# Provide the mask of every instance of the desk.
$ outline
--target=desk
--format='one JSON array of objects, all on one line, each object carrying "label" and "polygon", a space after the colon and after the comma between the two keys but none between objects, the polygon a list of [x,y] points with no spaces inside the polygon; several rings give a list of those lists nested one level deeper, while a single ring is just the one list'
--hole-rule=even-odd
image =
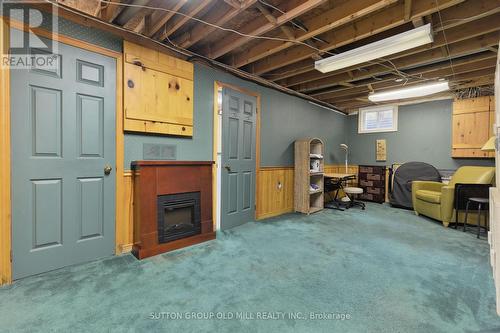
[{"label": "desk", "polygon": [[348,180],[354,179],[356,176],[356,174],[348,173],[325,173],[324,176],[326,178],[331,178],[343,181]]},{"label": "desk", "polygon": [[[325,173],[324,176],[325,180],[327,178],[334,180],[331,189],[333,190],[327,191],[325,187],[325,193],[329,195],[332,200],[331,205],[325,206],[327,208],[340,210],[344,210],[340,207],[340,203],[338,199],[338,192],[344,189],[343,183],[352,180],[356,179],[356,174],[348,173]],[[333,191],[336,191],[333,199],[330,194],[328,194]]]}]

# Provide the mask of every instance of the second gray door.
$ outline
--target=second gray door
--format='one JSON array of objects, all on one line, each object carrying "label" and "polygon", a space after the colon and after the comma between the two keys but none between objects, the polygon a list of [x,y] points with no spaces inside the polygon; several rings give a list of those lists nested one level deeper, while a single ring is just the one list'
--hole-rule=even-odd
[{"label": "second gray door", "polygon": [[[11,70],[12,177],[12,205],[13,275],[15,279],[113,254],[115,239],[115,140],[116,60],[108,57],[59,43],[58,69],[33,68],[29,70]],[[106,167],[112,167],[113,171],[105,170]]]},{"label": "second gray door", "polygon": [[222,130],[222,162],[221,193],[221,229],[227,229],[254,220],[255,212],[255,200],[256,142],[256,98],[225,87],[223,91]]}]

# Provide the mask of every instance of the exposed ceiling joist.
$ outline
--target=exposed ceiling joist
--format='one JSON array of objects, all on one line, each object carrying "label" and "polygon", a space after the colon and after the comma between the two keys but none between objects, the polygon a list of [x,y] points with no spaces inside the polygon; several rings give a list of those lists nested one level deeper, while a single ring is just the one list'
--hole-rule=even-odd
[{"label": "exposed ceiling joist", "polygon": [[[175,45],[179,45],[179,46],[187,49],[208,35],[216,29],[214,26],[201,23],[197,23],[193,29],[189,31],[184,33],[173,41]],[[227,10],[216,10],[209,13],[207,17],[204,18],[204,20],[216,26],[222,26],[229,21],[248,8],[254,4],[258,0],[245,0],[239,9],[231,7]]]},{"label": "exposed ceiling joist", "polygon": [[106,4],[102,3],[102,7],[98,17],[107,22],[112,22],[120,13],[124,8],[125,7],[118,5],[124,1],[120,0],[109,0],[113,2],[114,3],[108,3]]},{"label": "exposed ceiling joist", "polygon": [[[356,1],[347,1],[318,16],[303,22],[308,29],[307,33],[304,31],[297,34],[296,42],[301,42],[348,23],[354,20],[368,15],[376,11],[386,7],[396,2],[393,0],[358,0]],[[264,58],[297,45],[296,43],[292,42],[265,41],[248,50],[233,56],[231,64],[236,67],[240,67]]]},{"label": "exposed ceiling joist", "polygon": [[[443,21],[443,28],[450,29],[462,24],[466,24],[472,21],[469,17],[470,13],[477,14],[476,6],[480,6],[489,15],[475,15],[476,19],[480,19],[487,16],[500,12],[500,7],[497,8],[490,0],[472,0],[460,5],[461,11],[454,10],[456,6],[442,12],[442,15],[448,17],[447,21]],[[298,69],[282,75],[274,75],[270,78],[280,84],[289,85],[293,84],[282,80],[289,77],[300,75],[299,80],[294,84],[307,82],[319,78],[320,73],[314,70],[313,64],[307,60],[304,64],[297,63]],[[451,30],[453,35],[463,39],[472,37],[467,29],[471,30],[471,25],[466,25],[463,32],[459,29]],[[394,59],[404,55],[419,51],[424,48],[420,48],[397,54],[392,56],[386,57],[386,59]],[[439,42],[439,45],[444,45],[445,39],[442,34],[438,34],[437,39],[431,47]],[[474,32],[473,36],[484,34],[481,27],[472,27]],[[487,30],[491,28],[491,21],[482,20],[481,23],[487,26]],[[438,30],[442,31],[440,24],[434,25],[434,31]],[[448,43],[458,41],[447,38]],[[448,15],[448,10],[453,10],[453,15]],[[497,1],[500,5],[500,0]]]},{"label": "exposed ceiling joist", "polygon": [[[269,22],[275,26],[279,26],[277,20],[268,9],[261,4],[261,3],[257,2],[256,4],[256,8],[260,11]],[[284,33],[287,38],[291,39],[295,39],[295,35],[293,31],[288,27],[284,25],[279,25],[280,30]]]},{"label": "exposed ceiling joist", "polygon": [[[396,104],[400,105],[404,105],[420,103],[432,101],[442,100],[449,99],[453,99],[454,97],[453,93],[447,92],[443,92],[445,93],[440,93],[429,96],[422,97],[409,99],[399,100],[381,103],[377,103],[376,105]],[[375,104],[365,100],[358,99],[357,101],[342,105],[342,109],[347,113],[352,113],[358,111],[359,108],[364,107],[371,106]]]},{"label": "exposed ceiling joist", "polygon": [[[275,18],[274,22],[270,22],[264,18],[265,23],[258,19],[254,20],[250,25],[244,28],[243,33],[249,35],[256,36],[260,36],[288,22],[320,5],[327,0],[307,0],[288,10],[283,14]],[[252,40],[250,37],[244,37],[234,34],[229,34],[229,35],[211,46],[211,50],[208,56],[213,59],[218,58]]]},{"label": "exposed ceiling joist", "polygon": [[[330,42],[321,48],[324,53],[339,47],[390,29],[405,23],[403,4],[398,4],[381,11],[362,19],[357,20],[354,24],[344,25],[337,29],[332,30],[324,34],[323,37]],[[310,57],[316,51],[304,46],[295,46],[287,50],[282,51],[252,64],[249,69],[253,74],[263,74],[286,65],[291,64]],[[413,0],[413,15],[420,17],[437,11],[437,7],[433,1],[423,0]],[[440,0],[439,3],[442,9],[450,7],[465,0]]]},{"label": "exposed ceiling joist", "polygon": [[404,17],[405,21],[409,21],[411,16],[412,6],[412,0],[405,0],[404,5]]},{"label": "exposed ceiling joist", "polygon": [[150,37],[157,33],[175,14],[175,12],[179,11],[188,1],[189,0],[180,0],[172,7],[168,9],[172,10],[168,12],[164,12],[156,13],[157,17],[153,18],[152,21],[151,27],[148,28],[147,35]]},{"label": "exposed ceiling joist", "polygon": [[[491,84],[493,67],[496,63],[500,33],[500,0],[269,0],[265,3],[258,0],[116,0],[112,3],[101,3],[97,0],[64,0],[66,5],[165,43],[170,43],[193,50],[180,52],[215,59],[232,67],[240,67],[247,72],[265,78],[285,87],[332,105],[338,105],[345,109],[374,104],[366,98],[369,92],[443,78],[448,79],[453,89]],[[330,73],[320,73],[314,70],[314,61],[330,55],[359,47],[426,24],[432,24],[434,35],[433,43]],[[146,5],[164,8],[172,12],[142,7]],[[119,6],[120,1],[134,6]],[[270,40],[265,37],[277,38],[282,40]],[[215,26],[229,29],[224,31]],[[245,35],[259,36],[254,38]]]},{"label": "exposed ceiling joist", "polygon": [[186,10],[185,15],[177,15],[167,22],[160,31],[159,35],[158,40],[162,41],[166,39],[173,34],[189,21],[191,17],[196,17],[198,13],[199,13],[214,3],[214,0],[201,0],[197,2],[189,2],[189,8]]},{"label": "exposed ceiling joist", "polygon": [[[484,52],[482,53],[454,60],[454,66],[452,70],[448,61],[444,61],[437,64],[430,65],[414,69],[408,72],[410,74],[409,81],[418,81],[418,76],[427,79],[436,79],[453,73],[458,74],[479,69],[489,68],[495,66],[496,56]],[[353,84],[353,89],[349,89],[350,87],[334,90],[328,93],[315,95],[323,99],[335,99],[340,100],[344,97],[361,93],[373,91],[373,84],[380,84],[387,82],[396,86],[403,84],[405,84],[394,80],[399,79],[399,77],[395,75],[387,75],[389,76],[384,76],[382,80],[372,80],[368,84],[364,81],[359,83]]]},{"label": "exposed ceiling joist", "polygon": [[[403,62],[407,67],[412,66],[419,65],[418,61],[422,57],[408,57],[433,49],[441,48],[447,44],[451,44],[500,30],[500,25],[497,24],[500,19],[500,13],[487,18],[480,19],[476,22],[471,22],[446,30],[446,35],[441,31],[435,36],[434,43],[397,54],[386,59],[393,62],[400,71],[404,68],[399,66],[394,61],[401,58],[414,59],[413,63]],[[317,89],[327,87],[330,82],[335,82],[339,75],[348,71],[348,69],[324,74],[313,70],[309,72],[277,82],[281,85],[288,86],[302,85],[299,90],[304,91]],[[363,68],[363,72],[357,71],[355,76],[352,80],[358,79],[365,73],[372,75],[378,75],[395,69],[389,62],[379,61],[384,65],[372,64],[366,64],[357,68]],[[442,57],[447,57],[451,54],[447,54],[448,48],[445,47],[446,53],[442,53]],[[376,71],[370,70],[377,67]]]},{"label": "exposed ceiling joist", "polygon": [[[454,46],[453,51],[456,57],[465,56],[474,52],[477,52],[480,48],[478,50],[478,43],[483,43],[484,41],[477,41],[474,39],[469,40],[457,43],[458,44]],[[328,89],[316,92],[309,93],[311,95],[320,98],[331,98],[335,96],[335,92],[340,89],[333,87],[332,89]],[[421,55],[420,62],[423,63],[428,56],[434,56],[431,54],[436,52],[434,50],[430,50],[428,55]],[[492,44],[499,42],[494,40],[497,36],[491,36],[485,39]],[[438,52],[435,56],[436,60],[441,61],[447,61],[447,58],[443,58]],[[367,75],[363,78],[370,78],[374,76],[369,74],[371,73],[367,73]],[[406,59],[405,62],[409,63],[413,59]],[[411,70],[407,72],[410,74],[415,72]],[[394,76],[392,77],[396,78],[399,76]],[[418,68],[414,70],[418,71]]]},{"label": "exposed ceiling joist", "polygon": [[[469,0],[467,1],[437,13],[432,14],[431,19],[434,24],[433,30],[436,32],[466,23],[471,22],[496,13],[500,12],[500,0]],[[443,27],[440,26],[442,21]]]},{"label": "exposed ceiling joist", "polygon": [[[463,82],[478,79],[484,77],[493,77],[495,69],[493,66],[488,68],[478,69],[458,74],[454,74],[450,71],[443,77],[449,80],[452,87],[452,89]],[[368,91],[364,91],[357,94],[353,94],[348,96],[336,98],[337,99],[322,99],[326,102],[338,106],[342,108],[349,103],[354,99],[359,97],[368,95]],[[383,83],[374,84],[373,86],[376,92],[400,88],[403,86],[400,84],[396,84],[393,82],[381,82]],[[409,87],[415,85],[421,84],[422,81],[415,80],[404,86]]]}]

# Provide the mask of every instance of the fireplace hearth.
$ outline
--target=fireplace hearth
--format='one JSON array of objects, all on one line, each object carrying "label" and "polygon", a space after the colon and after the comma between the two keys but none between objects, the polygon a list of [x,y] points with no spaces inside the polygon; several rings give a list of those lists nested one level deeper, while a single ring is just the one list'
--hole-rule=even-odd
[{"label": "fireplace hearth", "polygon": [[191,193],[185,193],[165,195],[158,196],[157,202],[158,218],[157,222],[158,226],[158,242],[163,243],[195,235],[201,233],[200,200],[200,192],[193,192]]}]

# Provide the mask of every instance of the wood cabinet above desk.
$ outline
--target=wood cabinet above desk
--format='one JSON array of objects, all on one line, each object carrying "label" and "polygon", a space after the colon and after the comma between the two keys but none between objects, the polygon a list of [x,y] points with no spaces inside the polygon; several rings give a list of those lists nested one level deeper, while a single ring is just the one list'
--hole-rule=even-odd
[{"label": "wood cabinet above desk", "polygon": [[193,130],[193,79],[194,73],[193,64],[145,47],[124,41],[124,108],[125,112],[124,123],[124,129],[128,131],[187,136],[192,136]]},{"label": "wood cabinet above desk", "polygon": [[495,154],[491,152],[481,151],[482,147],[493,134],[494,116],[495,106],[493,97],[486,96],[471,99],[455,100],[453,104],[452,127],[452,157],[457,158],[493,158]]}]

